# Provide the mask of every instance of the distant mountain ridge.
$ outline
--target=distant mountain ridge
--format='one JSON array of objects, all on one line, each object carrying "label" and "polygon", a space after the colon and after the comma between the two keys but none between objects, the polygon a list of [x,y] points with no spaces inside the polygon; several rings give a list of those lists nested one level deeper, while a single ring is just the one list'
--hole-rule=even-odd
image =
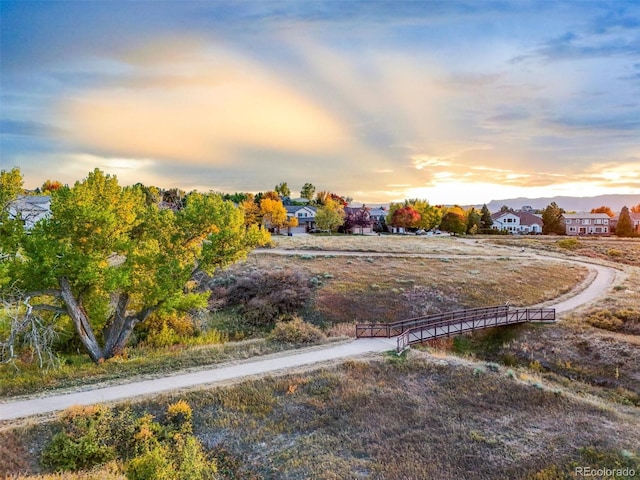
[{"label": "distant mountain ridge", "polygon": [[529,206],[535,209],[543,209],[554,201],[561,208],[567,211],[586,212],[601,206],[608,206],[616,213],[620,211],[623,206],[631,207],[640,204],[640,194],[610,194],[590,197],[556,196],[554,197],[534,198],[535,199],[521,197],[517,198],[500,200],[493,200],[487,204],[488,209],[492,212],[498,211],[505,205],[516,210],[520,209],[524,206]]}]

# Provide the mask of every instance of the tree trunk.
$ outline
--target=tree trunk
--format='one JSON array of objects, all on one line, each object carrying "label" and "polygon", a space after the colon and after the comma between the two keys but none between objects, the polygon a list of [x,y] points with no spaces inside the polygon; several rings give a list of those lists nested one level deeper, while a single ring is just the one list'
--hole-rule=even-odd
[{"label": "tree trunk", "polygon": [[104,359],[104,353],[96,339],[88,319],[86,313],[73,294],[69,281],[66,277],[60,277],[58,281],[61,288],[61,295],[66,305],[67,312],[74,324],[77,332],[81,341],[85,347],[92,361],[98,363]]},{"label": "tree trunk", "polygon": [[109,358],[115,355],[114,348],[118,341],[127,320],[126,313],[130,299],[129,293],[122,293],[118,296],[118,300],[112,321],[107,327],[104,332],[105,342],[105,348],[104,346],[105,355]]},{"label": "tree trunk", "polygon": [[137,324],[146,320],[156,308],[149,308],[144,310],[137,315],[125,317],[119,329],[112,332],[109,339],[106,340],[110,347],[106,352],[105,350],[106,358],[110,358],[120,353],[124,350],[133,330]]},{"label": "tree trunk", "polygon": [[104,348],[101,347],[95,336],[86,313],[73,294],[68,278],[62,277],[58,280],[61,287],[61,296],[66,305],[66,311],[74,323],[77,332],[91,359],[96,363],[112,358],[123,351],[136,325],[145,321],[158,307],[149,307],[134,315],[126,315],[130,299],[129,294],[124,293],[119,295],[113,319],[110,325],[104,330],[105,344]]}]

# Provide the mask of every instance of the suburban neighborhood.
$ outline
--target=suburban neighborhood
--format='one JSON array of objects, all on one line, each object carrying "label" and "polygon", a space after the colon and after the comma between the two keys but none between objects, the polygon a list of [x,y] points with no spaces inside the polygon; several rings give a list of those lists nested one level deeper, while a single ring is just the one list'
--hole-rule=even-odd
[{"label": "suburban neighborhood", "polygon": [[[394,212],[400,209],[413,209],[410,199],[396,204],[373,206],[351,206],[342,197],[332,194],[341,201],[337,203],[338,222],[318,225],[316,217],[319,209],[326,209],[322,199],[327,195],[321,195],[314,199],[297,198],[293,200],[285,195],[277,194],[277,185],[275,190],[267,193],[281,211],[280,218],[286,211],[286,221],[273,223],[273,214],[263,215],[263,225],[273,233],[283,233],[290,234],[336,232],[347,234],[379,234],[384,233],[429,235],[442,231],[454,234],[468,234],[472,233],[522,235],[538,235],[546,233],[563,234],[569,236],[601,236],[618,235],[616,229],[621,216],[628,218],[631,226],[630,232],[626,230],[622,235],[640,235],[640,204],[631,207],[631,211],[619,212],[612,215],[607,213],[594,213],[597,207],[590,212],[565,212],[558,207],[561,216],[560,227],[552,232],[545,232],[543,212],[527,206],[516,209],[504,207],[499,211],[490,214],[490,219],[481,219],[482,210],[477,207],[441,206],[428,206],[435,215],[431,223],[421,222],[421,214],[417,210],[408,222],[406,217],[394,218]],[[21,219],[28,230],[39,220],[50,215],[51,195],[40,195],[36,192],[28,192],[19,196],[11,203],[9,211],[12,217]],[[183,199],[174,200],[176,188],[164,192],[171,192],[170,200],[159,201],[162,208],[180,209]],[[454,230],[441,222],[447,213],[457,215],[460,219]],[[235,194],[250,198],[259,199],[264,194]]]}]

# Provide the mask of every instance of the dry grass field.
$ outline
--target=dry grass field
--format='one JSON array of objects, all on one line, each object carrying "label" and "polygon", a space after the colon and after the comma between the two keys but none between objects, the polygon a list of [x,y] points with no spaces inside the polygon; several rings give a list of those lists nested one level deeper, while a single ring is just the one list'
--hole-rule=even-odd
[{"label": "dry grass field", "polygon": [[614,263],[635,266],[640,266],[640,238],[594,237],[595,238],[582,237],[578,239],[570,237],[544,236],[526,237],[509,237],[489,238],[485,240],[493,244],[519,247],[524,246],[542,251],[559,253],[586,258],[606,260]]},{"label": "dry grass field", "polygon": [[[276,238],[278,248],[319,251],[320,255],[264,253],[253,255],[226,274],[236,276],[248,272],[293,269],[303,271],[316,286],[312,300],[302,314],[332,332],[352,334],[353,321],[385,321],[455,308],[510,302],[515,305],[533,305],[568,291],[586,275],[585,269],[517,254],[522,249],[620,266],[621,278],[602,301],[565,315],[556,325],[527,325],[491,330],[416,348],[401,356],[371,357],[326,367],[150,399],[141,399],[132,408],[160,416],[168,404],[184,398],[194,409],[194,432],[218,464],[220,479],[500,479],[555,480],[576,478],[575,467],[640,469],[640,267],[640,242],[613,239],[581,240],[576,248],[557,243],[564,237],[484,238],[468,243],[448,237],[333,237]],[[37,475],[39,451],[57,428],[55,422],[0,430],[0,476],[21,471]],[[60,479],[125,478],[111,469],[85,474],[23,478]],[[349,249],[362,253],[358,256],[339,256],[330,252]],[[403,255],[379,257],[368,252],[394,252]],[[415,258],[410,254],[431,254],[437,258]]]},{"label": "dry grass field", "polygon": [[[229,479],[419,479],[549,479],[570,478],[575,466],[606,467],[637,467],[639,463],[640,423],[638,416],[599,402],[582,399],[531,374],[483,363],[467,364],[411,352],[407,357],[354,361],[304,374],[297,374],[251,381],[232,386],[177,395],[138,404],[134,407],[158,415],[166,405],[182,398],[194,407],[194,432],[217,460],[222,478]],[[50,435],[55,425],[35,428],[24,434],[22,457],[26,463],[38,453],[27,448],[35,436]]]},{"label": "dry grass field", "polygon": [[409,235],[383,235],[379,236],[371,235],[336,235],[332,236],[296,235],[291,237],[281,236],[274,236],[272,239],[273,247],[291,250],[315,250],[394,253],[429,254],[438,254],[485,255],[486,249],[480,247],[471,247],[460,242],[458,237],[446,235],[423,236]]},{"label": "dry grass field", "polygon": [[229,273],[240,277],[245,271],[269,271],[275,269],[291,269],[304,271],[318,285],[312,303],[304,313],[305,318],[314,322],[327,325],[361,322],[387,322],[444,311],[499,304],[509,301],[513,306],[529,306],[554,298],[568,291],[585,278],[587,271],[583,267],[533,259],[498,256],[483,258],[470,258],[455,255],[456,249],[439,248],[439,258],[390,257],[372,256],[298,255],[275,255],[267,254],[253,255],[245,262],[234,267]]}]

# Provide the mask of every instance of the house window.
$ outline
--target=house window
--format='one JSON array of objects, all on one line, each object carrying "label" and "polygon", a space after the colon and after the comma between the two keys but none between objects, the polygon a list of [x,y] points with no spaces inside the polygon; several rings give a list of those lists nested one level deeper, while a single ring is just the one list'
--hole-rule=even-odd
[{"label": "house window", "polygon": [[570,219],[566,219],[566,224],[571,224],[572,222],[572,220]]},{"label": "house window", "polygon": [[576,227],[570,227],[569,230],[571,232],[576,232]]}]

